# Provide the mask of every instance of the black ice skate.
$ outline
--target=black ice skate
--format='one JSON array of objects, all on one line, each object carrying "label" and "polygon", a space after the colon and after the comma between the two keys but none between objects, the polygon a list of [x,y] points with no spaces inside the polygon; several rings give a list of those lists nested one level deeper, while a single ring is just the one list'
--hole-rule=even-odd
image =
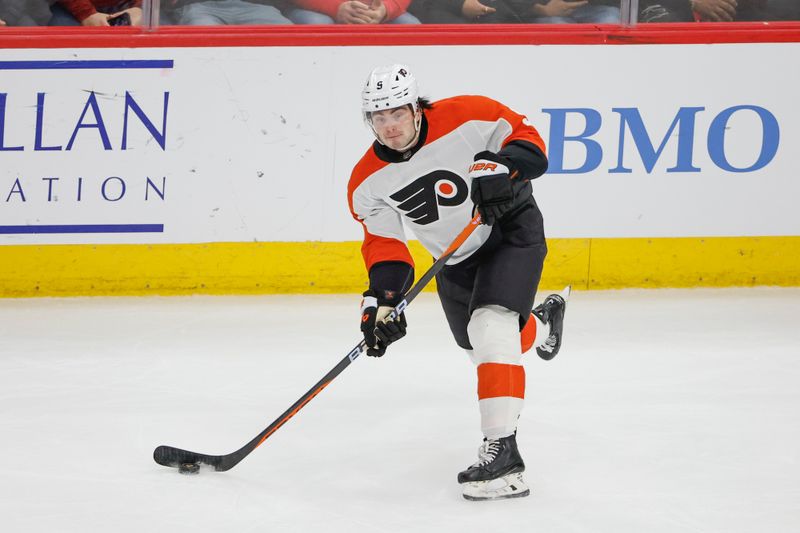
[{"label": "black ice skate", "polygon": [[550,325],[550,332],[548,337],[542,345],[536,347],[536,351],[540,358],[547,360],[553,359],[558,353],[561,347],[563,331],[563,321],[567,302],[571,290],[571,286],[567,286],[560,294],[551,294],[538,306],[532,310],[532,313],[538,317],[543,323]]},{"label": "black ice skate", "polygon": [[530,490],[521,477],[525,467],[517,447],[515,435],[498,439],[486,439],[479,449],[479,461],[458,474],[458,482],[463,485],[463,497],[468,500],[477,501],[523,497],[530,495]]}]

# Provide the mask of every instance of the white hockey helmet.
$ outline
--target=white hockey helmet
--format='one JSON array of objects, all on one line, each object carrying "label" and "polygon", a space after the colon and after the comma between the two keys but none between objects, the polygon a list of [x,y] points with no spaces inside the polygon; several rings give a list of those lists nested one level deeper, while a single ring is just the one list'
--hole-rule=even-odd
[{"label": "white hockey helmet", "polygon": [[362,109],[364,117],[368,122],[370,112],[391,109],[411,104],[414,112],[418,111],[418,101],[419,95],[417,82],[415,77],[407,66],[400,64],[377,67],[370,74],[362,91]]},{"label": "white hockey helmet", "polygon": [[376,67],[370,74],[362,91],[362,115],[365,122],[372,131],[379,143],[384,144],[373,125],[371,119],[372,112],[397,108],[407,105],[411,105],[414,116],[414,126],[416,134],[405,147],[399,150],[403,151],[416,144],[419,137],[422,118],[420,111],[418,85],[415,77],[407,66],[400,64],[395,64],[388,66]]}]

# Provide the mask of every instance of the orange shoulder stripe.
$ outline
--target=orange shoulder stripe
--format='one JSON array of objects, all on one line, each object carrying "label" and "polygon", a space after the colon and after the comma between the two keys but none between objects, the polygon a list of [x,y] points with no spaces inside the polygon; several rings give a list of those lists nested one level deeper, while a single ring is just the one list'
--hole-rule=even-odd
[{"label": "orange shoulder stripe", "polygon": [[532,143],[546,153],[545,143],[536,129],[532,126],[525,123],[525,116],[517,113],[501,103],[487,97],[474,95],[462,95],[441,100],[434,103],[432,109],[426,111],[429,128],[426,143],[431,142],[451,132],[463,124],[471,120],[476,120],[493,122],[502,119],[506,120],[512,127],[512,132],[503,142],[503,146],[514,140],[524,140]]}]

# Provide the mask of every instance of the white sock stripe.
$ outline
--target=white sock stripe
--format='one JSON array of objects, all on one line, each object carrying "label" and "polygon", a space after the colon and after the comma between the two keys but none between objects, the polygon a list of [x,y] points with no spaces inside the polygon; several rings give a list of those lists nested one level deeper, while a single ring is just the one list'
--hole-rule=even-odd
[{"label": "white sock stripe", "polygon": [[488,439],[497,439],[511,435],[516,429],[518,419],[524,405],[524,400],[519,398],[511,397],[496,397],[479,400],[479,405],[481,416],[481,429],[484,435]]}]

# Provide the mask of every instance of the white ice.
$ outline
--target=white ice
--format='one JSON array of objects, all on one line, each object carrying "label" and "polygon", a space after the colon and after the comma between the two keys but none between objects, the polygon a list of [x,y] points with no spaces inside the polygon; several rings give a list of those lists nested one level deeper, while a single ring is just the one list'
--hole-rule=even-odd
[{"label": "white ice", "polygon": [[462,500],[455,474],[474,461],[480,439],[474,367],[452,342],[434,294],[423,294],[408,310],[409,334],[380,360],[361,356],[312,402],[232,471],[186,476],[152,462],[152,450],[161,443],[210,454],[231,453],[255,436],[327,372],[358,342],[358,296],[297,296],[0,300],[0,530],[10,532],[361,532],[647,532],[792,533],[800,531],[800,289],[755,289],[574,292],[567,313],[564,347],[551,363],[526,355],[527,400],[518,435],[533,495],[525,499],[475,503]]}]

